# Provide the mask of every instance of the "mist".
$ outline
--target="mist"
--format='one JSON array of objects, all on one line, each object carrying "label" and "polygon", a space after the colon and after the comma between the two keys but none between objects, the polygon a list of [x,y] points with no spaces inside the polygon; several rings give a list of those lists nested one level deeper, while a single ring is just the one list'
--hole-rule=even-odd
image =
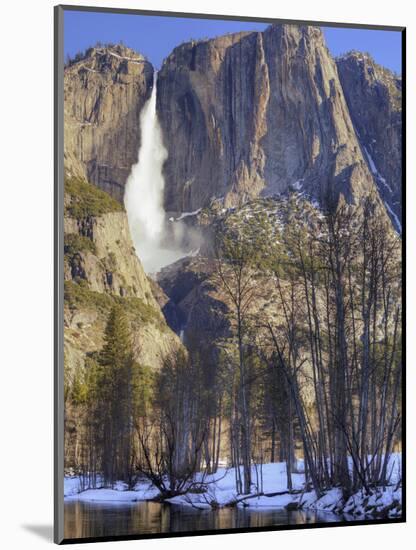
[{"label": "mist", "polygon": [[166,233],[166,218],[163,206],[163,195],[165,183],[162,171],[163,164],[167,157],[167,152],[163,144],[161,131],[156,112],[157,71],[155,71],[151,96],[144,106],[140,115],[141,144],[138,155],[138,162],[134,165],[127,181],[124,199],[133,241],[137,254],[144,268],[147,273],[155,273],[165,266],[186,255],[172,232]]}]

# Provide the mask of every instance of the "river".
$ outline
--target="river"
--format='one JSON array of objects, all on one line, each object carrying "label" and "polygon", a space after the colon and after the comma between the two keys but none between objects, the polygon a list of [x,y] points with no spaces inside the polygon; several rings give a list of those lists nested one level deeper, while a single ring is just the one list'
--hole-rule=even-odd
[{"label": "river", "polygon": [[64,534],[66,539],[75,538],[144,535],[165,533],[192,532],[223,529],[238,529],[255,528],[298,524],[325,523],[340,521],[340,517],[330,513],[310,511],[288,511],[284,509],[224,508],[216,510],[197,510],[187,506],[178,506],[152,502],[120,503],[87,502],[72,500],[65,502],[64,523]]}]

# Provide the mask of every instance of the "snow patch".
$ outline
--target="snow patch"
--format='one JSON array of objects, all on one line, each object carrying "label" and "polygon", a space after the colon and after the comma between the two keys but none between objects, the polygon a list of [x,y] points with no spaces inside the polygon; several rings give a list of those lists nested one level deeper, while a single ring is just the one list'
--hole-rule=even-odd
[{"label": "snow patch", "polygon": [[97,73],[100,72],[94,69],[92,69],[88,67],[84,64],[81,64],[80,67],[81,68],[85,69],[86,71],[94,73]]},{"label": "snow patch", "polygon": [[[126,56],[122,56],[114,52],[106,50],[108,51],[104,52],[107,53],[112,56],[119,59],[129,61],[133,63],[140,64],[146,62],[143,60],[141,60],[137,58],[134,58]],[[101,53],[103,53],[103,50],[97,50]]]},{"label": "snow patch", "polygon": [[179,221],[187,217],[194,216],[200,213],[202,209],[203,208],[200,208],[192,212],[184,212],[174,221]]},{"label": "snow patch", "polygon": [[64,497],[68,500],[72,500],[114,502],[134,502],[153,499],[160,493],[157,489],[147,482],[141,482],[137,483],[133,490],[129,490],[126,484],[120,481],[116,482],[112,488],[102,487],[99,478],[97,484],[97,488],[91,489],[81,490],[81,481],[79,477],[64,477]]},{"label": "snow patch", "polygon": [[[401,489],[398,485],[401,478],[401,453],[391,454],[389,465],[391,473],[390,480],[391,486],[375,488],[367,495],[364,490],[352,495],[345,504],[341,488],[328,489],[319,499],[314,490],[305,490],[304,461],[297,461],[298,473],[291,474],[293,490],[292,494],[287,491],[287,471],[285,462],[252,465],[252,482],[251,493],[247,495],[237,495],[235,482],[237,473],[234,468],[220,467],[215,474],[196,473],[195,482],[205,488],[203,492],[189,493],[171,498],[166,502],[201,509],[208,509],[230,505],[245,506],[259,508],[296,508],[347,514],[353,519],[363,517],[399,517],[401,513]],[[126,502],[134,502],[154,499],[159,495],[159,491],[147,481],[143,480],[137,483],[133,490],[128,490],[126,483],[118,482],[111,488],[100,488],[100,479],[97,488],[82,491],[79,477],[64,477],[64,495],[67,500]],[[349,466],[352,470],[352,460]]]},{"label": "snow patch", "polygon": [[365,146],[363,146],[365,152],[369,163],[370,169],[374,176],[388,189],[390,193],[394,193],[393,192],[390,186],[386,181],[384,177],[380,174],[376,167],[374,162],[370,154]]},{"label": "snow patch", "polygon": [[401,515],[402,507],[402,490],[393,486],[373,489],[370,494],[366,494],[364,491],[360,491],[351,496],[343,508],[343,512],[347,515],[358,516],[386,517],[397,517]]},{"label": "snow patch", "polygon": [[400,221],[398,217],[394,212],[386,201],[384,201],[384,203],[388,211],[391,215],[395,221],[397,227],[400,233],[402,232],[402,226]]},{"label": "snow patch", "polygon": [[300,191],[302,189],[303,183],[301,183],[305,180],[301,179],[293,183],[292,186],[296,191]]}]

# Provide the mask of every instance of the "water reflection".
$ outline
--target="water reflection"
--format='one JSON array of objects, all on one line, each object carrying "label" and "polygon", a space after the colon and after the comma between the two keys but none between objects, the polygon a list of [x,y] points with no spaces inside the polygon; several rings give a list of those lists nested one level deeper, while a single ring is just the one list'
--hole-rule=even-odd
[{"label": "water reflection", "polygon": [[101,503],[74,501],[66,501],[65,505],[64,528],[65,538],[77,538],[133,535],[195,531],[240,528],[250,528],[283,525],[317,523],[340,521],[340,517],[333,514],[310,511],[287,511],[283,509],[271,509],[227,508],[216,510],[206,510],[202,511],[187,507],[162,504],[151,502],[129,503]]}]

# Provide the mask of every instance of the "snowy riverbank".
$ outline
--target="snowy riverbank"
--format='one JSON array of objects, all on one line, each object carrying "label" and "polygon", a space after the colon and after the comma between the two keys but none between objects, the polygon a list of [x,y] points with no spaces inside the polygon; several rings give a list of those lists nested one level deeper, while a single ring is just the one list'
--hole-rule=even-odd
[{"label": "snowy riverbank", "polygon": [[[249,495],[237,495],[235,488],[235,472],[233,468],[227,469],[221,468],[214,474],[200,477],[206,491],[177,496],[166,501],[168,502],[200,509],[206,509],[233,505],[268,509],[268,508],[311,509],[342,514],[345,519],[400,517],[402,497],[401,487],[396,487],[401,477],[401,454],[395,454],[391,456],[390,466],[391,474],[389,487],[373,489],[369,495],[361,491],[351,496],[345,503],[340,488],[334,488],[328,491],[319,499],[314,491],[304,491],[304,473],[292,474],[293,492],[287,492],[286,463],[269,463],[262,466],[262,476],[260,476],[260,468],[253,467],[253,492]],[[76,477],[65,477],[64,492],[66,500],[77,499],[86,501],[119,502],[125,503],[152,500],[158,497],[159,491],[147,481],[138,482],[133,490],[127,490],[125,483],[119,482],[112,489],[104,488],[80,490],[80,479]],[[255,482],[262,477],[262,483]]]}]

